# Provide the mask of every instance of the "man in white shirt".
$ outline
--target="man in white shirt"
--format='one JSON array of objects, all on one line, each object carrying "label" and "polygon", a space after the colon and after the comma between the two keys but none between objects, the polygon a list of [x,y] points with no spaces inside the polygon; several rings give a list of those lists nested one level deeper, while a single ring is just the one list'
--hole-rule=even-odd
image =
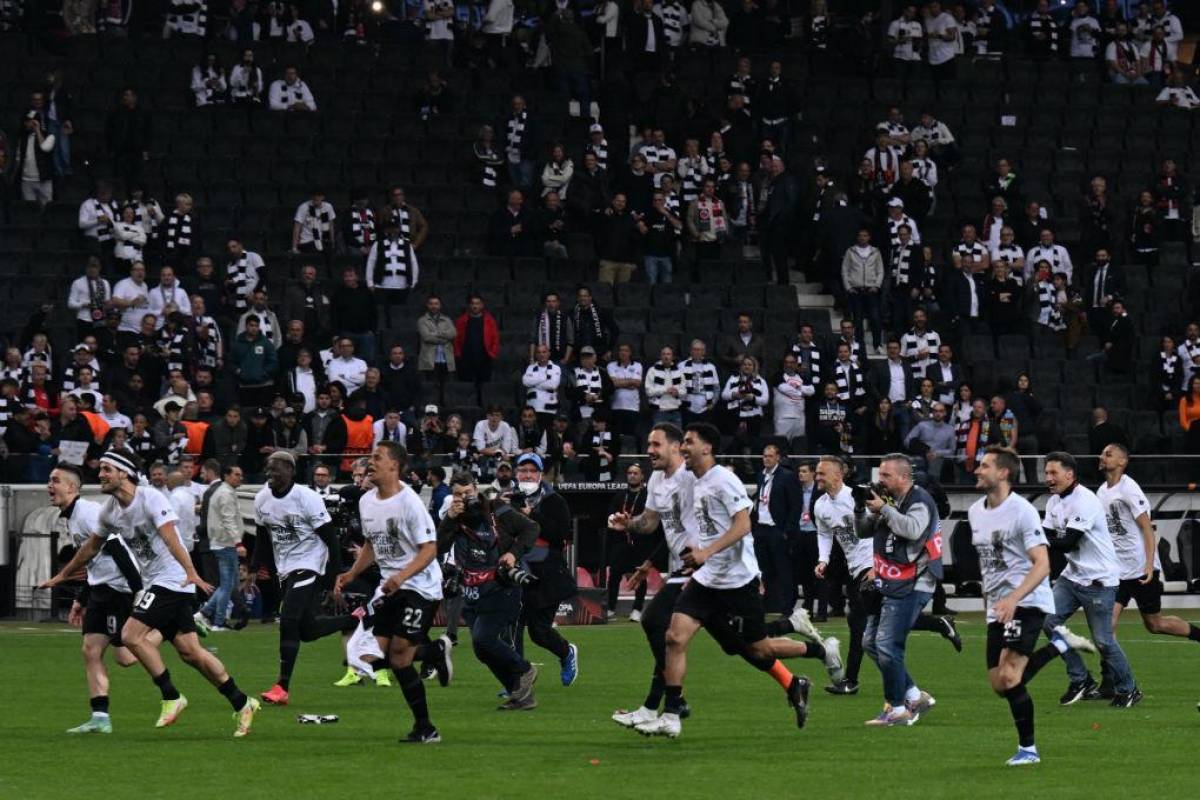
[{"label": "man in white shirt", "polygon": [[78,226],[83,236],[97,243],[103,244],[111,243],[113,237],[112,232],[113,225],[120,217],[119,208],[112,195],[112,189],[109,184],[101,182],[96,185],[94,195],[81,203],[78,215]]},{"label": "man in white shirt", "polygon": [[68,297],[68,306],[76,315],[77,341],[94,332],[95,328],[103,324],[106,306],[112,295],[112,288],[108,280],[101,277],[101,263],[98,257],[92,256],[88,259],[84,275],[72,282]]},{"label": "man in white shirt", "polygon": [[132,428],[132,422],[129,417],[120,412],[116,398],[111,394],[103,394],[101,408],[99,413],[103,420],[109,425],[110,429],[122,428],[128,431]]},{"label": "man in white shirt", "polygon": [[550,360],[549,346],[542,344],[535,347],[535,361],[527,366],[522,377],[522,384],[525,389],[525,403],[533,408],[544,430],[548,428],[559,409],[559,391],[562,381],[562,369]]},{"label": "man in white shirt", "polygon": [[156,316],[156,328],[161,329],[167,315],[174,311],[181,311],[186,314],[190,311],[191,306],[189,297],[176,279],[174,269],[170,266],[163,266],[160,270],[160,284],[149,291],[149,312]]},{"label": "man in white shirt", "polygon": [[1163,28],[1166,42],[1177,45],[1183,40],[1184,32],[1179,18],[1172,12],[1168,10],[1165,0],[1154,0],[1152,7],[1152,13],[1155,27]]},{"label": "man in white shirt", "polygon": [[1077,67],[1081,62],[1094,62],[1098,54],[1101,35],[1101,25],[1091,13],[1087,2],[1080,0],[1075,6],[1072,12],[1072,19],[1069,26],[1070,40],[1069,52],[1072,59],[1076,60]]},{"label": "man in white shirt", "polygon": [[610,404],[613,433],[635,435],[640,409],[640,396],[642,384],[643,369],[641,364],[632,360],[632,348],[628,343],[621,343],[617,349],[617,360],[608,362],[606,369],[613,384],[614,389]]},{"label": "man in white shirt", "polygon": [[[1130,708],[1142,699],[1126,656],[1114,637],[1112,627],[1113,611],[1119,582],[1120,568],[1104,509],[1094,493],[1078,483],[1078,462],[1068,453],[1057,451],[1047,454],[1045,464],[1045,482],[1052,494],[1046,504],[1043,525],[1051,548],[1066,554],[1067,565],[1055,583],[1053,590],[1055,610],[1045,621],[1045,630],[1049,636],[1077,610],[1083,610],[1096,645],[1113,677],[1115,693],[1111,706]],[[1061,705],[1072,705],[1100,688],[1077,653],[1067,651],[1063,655],[1071,682],[1060,700]]]},{"label": "man in white shirt", "polygon": [[332,204],[327,201],[323,190],[315,190],[309,199],[300,204],[297,208],[293,219],[292,242],[292,253],[302,253],[327,252],[332,254],[336,246],[336,213]]},{"label": "man in white shirt", "polygon": [[899,78],[913,75],[922,58],[921,41],[924,37],[924,27],[917,17],[917,6],[913,3],[908,3],[903,8],[902,15],[891,22],[887,32],[888,43],[892,48],[892,55]]},{"label": "man in white shirt", "polygon": [[1061,272],[1066,274],[1070,284],[1073,274],[1073,265],[1069,251],[1064,247],[1055,243],[1053,231],[1045,227],[1039,234],[1039,243],[1028,251],[1025,258],[1024,275],[1024,280],[1027,284],[1033,275],[1037,263],[1043,259],[1050,263],[1052,275]]},{"label": "man in white shirt", "polygon": [[304,81],[300,79],[297,67],[289,65],[285,69],[283,79],[277,80],[271,84],[269,96],[270,109],[278,111],[306,111],[315,112],[317,108],[312,92]]},{"label": "man in white shirt", "polygon": [[1200,99],[1195,92],[1187,83],[1187,79],[1184,71],[1176,69],[1170,75],[1168,85],[1162,89],[1156,98],[1157,104],[1162,107],[1170,107],[1188,111],[1194,110],[1200,106]]},{"label": "man in white shirt", "polygon": [[482,474],[485,478],[490,480],[499,461],[519,451],[519,442],[516,432],[503,418],[503,409],[499,406],[493,405],[487,408],[485,417],[476,423],[472,432],[472,443],[480,456],[484,461],[481,468]]},{"label": "man in white shirt", "polygon": [[363,360],[354,356],[354,342],[349,337],[342,337],[337,344],[338,355],[330,361],[327,367],[327,376],[330,382],[337,381],[342,383],[346,390],[347,397],[365,383],[366,373],[369,365]]},{"label": "man in white shirt", "polygon": [[960,48],[960,34],[957,23],[951,14],[942,10],[941,2],[934,1],[926,7],[925,31],[928,43],[928,60],[935,80],[954,79],[956,72],[955,58]]},{"label": "man in white shirt", "polygon": [[226,245],[229,260],[226,266],[226,275],[225,284],[235,309],[239,314],[247,309],[252,292],[266,281],[266,264],[258,253],[247,250],[239,238],[231,238]]},{"label": "man in white shirt", "polygon": [[119,333],[139,334],[141,327],[142,319],[149,311],[149,288],[145,281],[145,265],[141,262],[136,262],[131,266],[129,276],[119,281],[113,290],[112,304],[123,312],[118,328]]}]

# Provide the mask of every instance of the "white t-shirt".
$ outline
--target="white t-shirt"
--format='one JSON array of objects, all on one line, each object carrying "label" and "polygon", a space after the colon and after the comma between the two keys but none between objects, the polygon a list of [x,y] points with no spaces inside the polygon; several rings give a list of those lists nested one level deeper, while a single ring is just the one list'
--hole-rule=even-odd
[{"label": "white t-shirt", "polygon": [[453,9],[453,3],[449,0],[424,0],[426,37],[430,40],[454,40],[453,23],[453,16],[448,18],[434,19],[429,18],[433,11],[448,8]]},{"label": "white t-shirt", "polygon": [[[1038,546],[1049,546],[1036,510],[1025,498],[1011,492],[1002,504],[994,508],[988,508],[985,497],[978,500],[970,507],[968,514],[973,546],[977,549],[982,575],[988,622],[996,621],[992,608],[995,602],[1011,594],[1024,580],[1033,564],[1028,551]],[[1048,576],[1018,603],[1018,607],[1038,609],[1046,613],[1054,613],[1055,606]]]},{"label": "white t-shirt", "polygon": [[852,578],[873,566],[873,540],[869,538],[859,538],[856,532],[855,517],[855,505],[851,487],[843,485],[842,490],[835,496],[827,493],[818,498],[813,507],[813,512],[818,534],[818,560],[829,563],[834,541],[838,544],[847,560],[849,572]]},{"label": "white t-shirt", "polygon": [[1043,526],[1063,534],[1068,528],[1085,532],[1076,549],[1067,553],[1067,565],[1060,577],[1084,585],[1097,581],[1106,586],[1116,586],[1119,582],[1120,569],[1102,505],[1095,494],[1082,485],[1077,485],[1073,491],[1064,498],[1053,493],[1046,503]]},{"label": "white t-shirt", "polygon": [[[615,388],[610,403],[611,410],[618,411],[638,411],[640,407],[640,393],[638,388]],[[641,385],[643,377],[642,365],[636,361],[624,366],[613,360],[605,367],[611,379],[635,379]]]},{"label": "white t-shirt", "polygon": [[113,299],[131,300],[138,297],[146,298],[146,304],[138,306],[130,306],[122,310],[118,330],[122,332],[139,333],[141,329],[141,322],[143,317],[150,312],[149,301],[149,286],[144,282],[138,286],[131,278],[123,278],[113,288]]},{"label": "white t-shirt", "polygon": [[[184,568],[170,552],[159,528],[169,523],[177,526],[178,518],[165,494],[150,486],[138,486],[128,507],[122,507],[115,497],[108,497],[102,506],[99,522],[103,535],[119,535],[131,549],[142,574],[145,588],[157,587],[174,592],[189,594],[194,593],[194,586],[184,584],[187,578]],[[178,528],[174,527],[175,534],[178,538]],[[181,545],[186,546],[180,538]]]},{"label": "white t-shirt", "polygon": [[[101,504],[81,498],[75,501],[71,511],[71,515],[67,520],[67,530],[73,544],[77,548],[94,536],[103,535],[100,523]],[[105,585],[118,592],[130,593],[131,589],[116,563],[109,555],[101,552],[87,565],[87,581],[89,586]],[[119,536],[115,538],[125,546]]]},{"label": "white t-shirt", "polygon": [[339,356],[330,361],[326,369],[329,382],[340,381],[345,387],[347,395],[351,394],[364,384],[368,367],[367,362],[354,356],[348,359]]},{"label": "white t-shirt", "polygon": [[296,570],[307,570],[320,574],[325,571],[329,555],[327,545],[315,531],[332,520],[323,499],[313,489],[295,483],[284,497],[275,497],[269,486],[265,486],[255,495],[254,506],[256,522],[266,528],[271,538],[277,571],[281,580]]},{"label": "white t-shirt", "polygon": [[[1120,568],[1120,579],[1125,580],[1142,578],[1145,561],[1144,543],[1136,519],[1144,513],[1149,514],[1151,509],[1149,502],[1139,485],[1126,474],[1113,487],[1106,482],[1099,487],[1096,494],[1106,513],[1107,526],[1113,542]],[[1154,568],[1161,571],[1161,563],[1156,549],[1154,555]]]},{"label": "white t-shirt", "polygon": [[[734,516],[740,511],[751,508],[752,504],[740,479],[726,467],[716,465],[695,481],[693,492],[693,502],[701,547],[709,546],[730,529]],[[719,589],[741,588],[760,575],[752,537],[748,534],[733,545],[710,557],[692,577],[706,588]]]},{"label": "white t-shirt", "polygon": [[953,29],[957,29],[957,24],[953,17],[950,13],[944,11],[936,17],[926,20],[926,31],[928,39],[928,60],[931,65],[940,65],[953,59],[958,51],[958,37],[949,41],[938,38],[943,34]]},{"label": "white t-shirt", "polygon": [[[906,20],[901,17],[890,22],[887,34],[888,38],[897,40],[893,47],[893,58],[903,61],[917,61],[921,60],[920,41],[924,35],[924,30],[921,22],[915,19],[911,20]],[[901,32],[905,33],[905,38],[901,39]]]},{"label": "white t-shirt", "polygon": [[[372,544],[383,582],[410,564],[422,545],[437,540],[436,531],[432,518],[419,497],[409,486],[403,485],[399,493],[382,501],[379,497],[377,489],[371,489],[359,499],[359,508],[363,534]],[[442,599],[442,573],[436,557],[422,570],[403,583],[401,589],[414,591],[429,601]]]},{"label": "white t-shirt", "polygon": [[1090,16],[1074,18],[1071,22],[1069,28],[1071,38],[1070,47],[1070,55],[1074,58],[1094,58],[1098,51],[1101,29],[1097,20]]},{"label": "white t-shirt", "polygon": [[688,579],[684,576],[677,575],[684,567],[680,554],[685,548],[697,549],[699,545],[698,526],[693,494],[696,478],[685,466],[681,465],[673,475],[668,476],[664,470],[653,470],[648,484],[645,508],[658,513],[669,551],[669,570],[672,574],[667,583],[682,583]]},{"label": "white t-shirt", "polygon": [[197,524],[197,517],[195,511],[195,496],[191,489],[190,485],[176,487],[168,493],[168,497],[175,512],[179,519],[177,526],[181,542],[189,552],[193,549],[195,543]]},{"label": "white t-shirt", "polygon": [[1156,98],[1156,102],[1172,102],[1175,107],[1187,110],[1193,109],[1200,105],[1200,98],[1190,86],[1179,87],[1169,86],[1162,89]]}]

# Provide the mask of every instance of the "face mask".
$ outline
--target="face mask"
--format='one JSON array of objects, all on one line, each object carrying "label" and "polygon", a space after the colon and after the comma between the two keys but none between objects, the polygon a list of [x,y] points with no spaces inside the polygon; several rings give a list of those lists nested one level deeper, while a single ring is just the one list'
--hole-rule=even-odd
[{"label": "face mask", "polygon": [[522,481],[518,483],[518,487],[521,492],[526,495],[531,495],[537,493],[539,490],[541,485],[539,481]]}]

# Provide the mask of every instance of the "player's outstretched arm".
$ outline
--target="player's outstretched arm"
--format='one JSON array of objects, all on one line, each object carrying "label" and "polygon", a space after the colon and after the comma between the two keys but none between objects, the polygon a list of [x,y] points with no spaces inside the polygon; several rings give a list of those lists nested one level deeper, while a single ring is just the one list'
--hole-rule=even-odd
[{"label": "player's outstretched arm", "polygon": [[87,564],[95,557],[102,547],[105,540],[101,535],[91,535],[78,549],[70,561],[55,575],[38,586],[39,590],[52,588],[65,580]]},{"label": "player's outstretched arm", "polygon": [[649,535],[656,531],[660,523],[660,517],[657,511],[646,509],[639,515],[632,517],[622,512],[612,514],[608,519],[608,526],[614,530],[623,531],[637,535]]}]

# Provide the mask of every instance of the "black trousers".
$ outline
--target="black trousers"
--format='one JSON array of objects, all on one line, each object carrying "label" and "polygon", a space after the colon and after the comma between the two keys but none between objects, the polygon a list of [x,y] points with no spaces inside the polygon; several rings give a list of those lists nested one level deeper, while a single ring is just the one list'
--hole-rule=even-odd
[{"label": "black trousers", "polygon": [[515,641],[517,652],[524,657],[524,634],[527,629],[533,643],[555,655],[560,661],[568,656],[569,644],[553,626],[557,611],[558,603],[537,606],[533,604],[532,597],[537,591],[536,585],[531,592],[526,592],[521,611],[518,631]]},{"label": "black trousers", "polygon": [[826,581],[816,577],[815,569],[819,556],[816,532],[799,532],[791,538],[791,555],[797,576],[797,581],[803,589],[804,605],[809,612],[821,616],[827,616],[829,607],[828,586]]},{"label": "black trousers", "polygon": [[796,602],[796,578],[786,534],[781,527],[755,524],[752,532],[755,550],[762,573],[765,592],[764,601],[764,610],[768,613],[789,613]]},{"label": "black trousers", "polygon": [[[611,533],[605,538],[606,554],[606,565],[608,569],[607,586],[607,608],[612,611],[616,609],[622,576],[631,572],[648,558],[651,554],[646,545],[654,545],[654,537],[627,534],[619,532]],[[634,609],[642,611],[647,590],[646,581],[641,581],[635,592]]]},{"label": "black trousers", "polygon": [[860,590],[861,579],[865,571],[856,576],[850,576],[845,585],[845,589],[849,604],[847,619],[849,630],[849,639],[845,670],[845,676],[847,680],[857,683],[864,652],[863,647],[863,639],[869,610]]},{"label": "black trousers", "polygon": [[665,639],[677,599],[682,591],[684,583],[665,583],[645,608],[640,622],[655,661],[655,676],[661,678],[665,667],[666,644]]}]

